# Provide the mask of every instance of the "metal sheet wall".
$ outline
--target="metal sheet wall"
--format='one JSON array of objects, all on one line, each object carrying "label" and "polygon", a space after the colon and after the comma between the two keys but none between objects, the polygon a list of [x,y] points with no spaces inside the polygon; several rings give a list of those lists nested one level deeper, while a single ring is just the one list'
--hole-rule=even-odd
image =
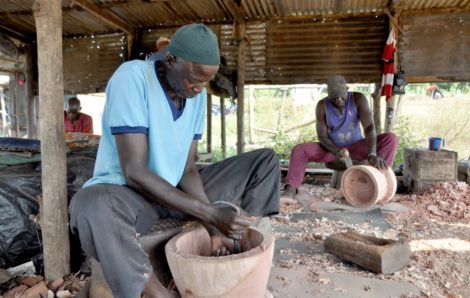
[{"label": "metal sheet wall", "polygon": [[470,36],[470,12],[463,12],[459,12],[428,15],[416,14],[405,14],[402,19],[403,29],[404,32],[399,39],[399,56],[401,68],[405,73],[410,82],[456,81],[470,81]]},{"label": "metal sheet wall", "polygon": [[91,93],[103,91],[108,81],[112,74],[123,61],[126,49],[126,40],[124,34],[109,34],[105,35],[100,35],[85,37],[70,38],[64,39],[63,46],[64,49],[63,54],[64,62],[63,66],[64,72],[64,90],[66,94],[87,93]]},{"label": "metal sheet wall", "polygon": [[272,84],[313,83],[324,83],[330,75],[337,74],[344,75],[349,82],[353,83],[378,82],[381,77],[381,58],[388,31],[388,23],[384,17],[364,17],[366,18],[332,19],[316,19],[312,22],[289,22],[271,21],[268,26],[267,55],[267,70],[266,79]]}]

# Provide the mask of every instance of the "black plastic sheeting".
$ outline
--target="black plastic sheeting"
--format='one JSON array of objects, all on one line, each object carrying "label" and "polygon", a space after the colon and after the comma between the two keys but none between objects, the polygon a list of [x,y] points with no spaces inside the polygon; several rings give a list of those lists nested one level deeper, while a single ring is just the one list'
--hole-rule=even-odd
[{"label": "black plastic sheeting", "polygon": [[[41,193],[41,173],[40,162],[11,166],[0,170],[0,268],[6,268],[20,264],[41,253],[41,240],[40,231],[35,222],[31,219],[31,215],[37,215],[39,211],[38,197]],[[92,175],[96,154],[96,149],[91,150],[83,150],[71,153],[67,157],[67,184],[69,200]]]}]

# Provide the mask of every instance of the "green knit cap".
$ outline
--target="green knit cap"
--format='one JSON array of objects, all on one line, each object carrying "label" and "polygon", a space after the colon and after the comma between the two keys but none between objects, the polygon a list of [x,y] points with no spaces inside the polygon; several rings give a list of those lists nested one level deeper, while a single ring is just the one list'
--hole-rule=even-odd
[{"label": "green knit cap", "polygon": [[173,35],[167,49],[172,54],[176,56],[195,63],[203,65],[220,65],[220,56],[217,38],[211,29],[203,24],[197,23],[187,25],[183,26],[176,31]]}]

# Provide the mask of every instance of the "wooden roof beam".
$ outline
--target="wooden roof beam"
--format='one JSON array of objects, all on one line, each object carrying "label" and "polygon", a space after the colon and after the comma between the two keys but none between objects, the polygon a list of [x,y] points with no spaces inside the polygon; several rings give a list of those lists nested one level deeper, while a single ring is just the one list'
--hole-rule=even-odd
[{"label": "wooden roof beam", "polygon": [[23,34],[23,33],[16,31],[16,30],[3,25],[4,24],[0,24],[0,32],[1,32],[24,43],[30,43],[36,38],[29,36]]},{"label": "wooden roof beam", "polygon": [[92,0],[73,0],[73,2],[100,20],[112,26],[117,28],[127,34],[127,58],[130,59],[132,51],[133,44],[135,39],[135,30],[130,26],[126,23],[118,16],[106,9],[102,9],[90,1]]},{"label": "wooden roof beam", "polygon": [[89,0],[73,0],[73,2],[100,20],[110,25],[119,29],[127,34],[134,35],[134,29],[126,23],[119,17],[113,13],[106,9],[101,8]]},{"label": "wooden roof beam", "polygon": [[227,9],[234,18],[235,21],[238,21],[244,19],[245,15],[245,13],[243,9],[239,6],[236,4],[234,0],[222,0],[223,3]]}]

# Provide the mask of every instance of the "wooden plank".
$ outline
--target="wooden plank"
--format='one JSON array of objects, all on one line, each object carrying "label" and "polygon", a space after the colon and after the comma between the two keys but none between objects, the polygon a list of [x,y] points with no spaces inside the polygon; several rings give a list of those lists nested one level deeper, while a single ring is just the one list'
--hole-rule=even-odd
[{"label": "wooden plank", "polygon": [[359,234],[355,232],[350,231],[348,232],[335,234],[328,237],[324,243],[325,251],[336,256],[342,260],[352,262],[371,271],[383,274],[389,274],[402,269],[409,263],[411,255],[409,244],[403,241],[388,240]]},{"label": "wooden plank", "polygon": [[53,280],[65,276],[70,272],[70,251],[68,221],[67,178],[66,159],[63,116],[63,102],[64,94],[63,90],[62,21],[62,0],[35,0],[33,10],[37,31],[38,64],[39,78],[40,118],[39,116],[41,148],[41,158],[42,192],[40,213],[41,217],[40,223],[42,232],[45,275],[46,279]]}]

